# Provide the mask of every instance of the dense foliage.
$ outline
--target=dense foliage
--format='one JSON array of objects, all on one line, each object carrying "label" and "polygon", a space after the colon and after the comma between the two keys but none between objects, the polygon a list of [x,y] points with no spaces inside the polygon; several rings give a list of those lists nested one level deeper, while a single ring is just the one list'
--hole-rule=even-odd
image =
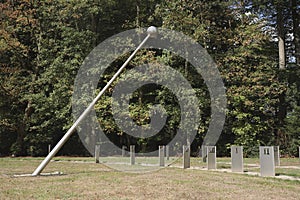
[{"label": "dense foliage", "polygon": [[[100,0],[88,1],[72,0],[68,1],[58,0],[22,0],[18,1],[2,0],[0,6],[0,155],[46,155],[49,143],[54,146],[73,123],[71,100],[75,76],[84,59],[96,45],[110,36],[125,30],[153,25],[182,32],[199,42],[215,60],[224,81],[228,103],[226,122],[220,139],[217,145],[220,155],[228,155],[230,144],[244,145],[246,156],[255,155],[259,145],[280,145],[284,155],[297,156],[297,148],[300,144],[300,92],[300,24],[300,6],[298,0],[250,1],[233,1],[171,0],[167,1],[155,0],[146,1],[136,0]],[[165,144],[173,137],[180,121],[178,101],[167,88],[155,85],[146,85],[133,94],[130,104],[130,110],[133,120],[140,125],[149,123],[149,106],[159,103],[163,105],[169,115],[166,125],[156,137],[141,139],[131,137],[118,128],[111,113],[111,96],[113,85],[95,107],[100,124],[109,138],[119,146],[124,145],[137,144],[137,151],[147,151],[157,148],[158,143]],[[209,93],[203,80],[195,72],[188,62],[165,51],[153,50],[139,52],[133,61],[129,63],[128,70],[145,63],[163,63],[179,71],[192,85],[198,97],[201,116],[198,133],[192,144],[192,150],[196,154],[207,131],[210,118],[210,106]],[[78,137],[75,133],[62,149],[61,154],[88,155]],[[102,78],[98,90],[104,85],[125,60],[127,55],[121,55]]]}]

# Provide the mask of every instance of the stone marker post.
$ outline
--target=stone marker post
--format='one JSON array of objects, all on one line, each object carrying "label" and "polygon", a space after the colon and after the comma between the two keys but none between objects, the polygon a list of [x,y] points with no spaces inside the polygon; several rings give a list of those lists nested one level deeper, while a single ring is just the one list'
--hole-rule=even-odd
[{"label": "stone marker post", "polygon": [[275,176],[275,169],[274,154],[274,150],[273,146],[261,146],[259,147],[260,157],[260,172],[261,176]]},{"label": "stone marker post", "polygon": [[100,149],[100,144],[96,144],[95,147],[95,162],[98,163],[99,163]]},{"label": "stone marker post", "polygon": [[125,157],[126,155],[126,146],[124,144],[122,147],[122,157]]},{"label": "stone marker post", "polygon": [[206,163],[207,159],[207,149],[205,145],[201,145],[201,152],[202,162]]},{"label": "stone marker post", "polygon": [[190,168],[190,146],[184,145],[183,146],[183,167],[184,169],[189,168]]},{"label": "stone marker post", "polygon": [[130,164],[133,165],[135,164],[135,145],[130,145]]},{"label": "stone marker post", "polygon": [[169,145],[167,145],[165,146],[166,150],[165,148],[166,152],[166,160],[169,160]]},{"label": "stone marker post", "polygon": [[206,146],[207,158],[207,168],[208,170],[212,169],[216,169],[217,168],[216,165],[216,146]]},{"label": "stone marker post", "polygon": [[159,146],[159,166],[160,166],[164,167],[165,165],[164,158],[165,158],[164,154],[165,156],[165,146]]},{"label": "stone marker post", "polygon": [[51,151],[51,144],[49,144],[48,147],[48,155]]},{"label": "stone marker post", "polygon": [[274,158],[275,166],[280,166],[280,150],[279,146],[274,146]]},{"label": "stone marker post", "polygon": [[232,172],[243,172],[243,146],[231,146],[231,168]]}]

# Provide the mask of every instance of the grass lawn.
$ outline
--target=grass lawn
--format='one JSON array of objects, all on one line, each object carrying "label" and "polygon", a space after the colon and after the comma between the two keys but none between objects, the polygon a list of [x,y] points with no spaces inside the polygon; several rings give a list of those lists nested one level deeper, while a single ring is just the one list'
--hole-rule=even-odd
[{"label": "grass lawn", "polygon": [[[0,199],[111,199],[208,199],[300,199],[300,181],[290,181],[272,178],[265,178],[256,176],[191,169],[183,169],[172,167],[162,168],[159,170],[148,173],[130,173],[122,172],[109,168],[102,164],[95,164],[93,158],[84,158],[56,157],[46,168],[43,172],[51,172],[60,171],[65,174],[56,176],[20,177],[12,177],[13,175],[18,174],[32,173],[42,160],[42,158],[0,158]],[[300,177],[300,169],[293,169],[277,168],[276,173]],[[299,159],[281,159],[281,165],[292,165],[300,168],[300,163]],[[230,158],[218,158],[218,168],[229,168]],[[259,168],[251,167],[247,168],[247,164],[259,164],[258,159],[245,159],[245,169],[250,170],[259,171]],[[199,162],[200,159],[191,158],[191,166],[205,167],[205,163]],[[182,160],[178,160],[172,166],[181,165]]]}]

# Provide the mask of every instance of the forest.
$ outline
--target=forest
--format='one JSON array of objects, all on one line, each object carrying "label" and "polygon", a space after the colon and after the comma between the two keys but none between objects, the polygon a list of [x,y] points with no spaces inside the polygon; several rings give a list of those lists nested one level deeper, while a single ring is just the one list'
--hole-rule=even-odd
[{"label": "forest", "polygon": [[[160,27],[181,32],[197,41],[206,50],[216,63],[226,89],[227,102],[226,119],[222,133],[217,144],[218,153],[221,157],[230,155],[230,145],[244,145],[244,156],[255,156],[258,151],[258,146],[279,145],[283,156],[297,156],[300,143],[300,3],[296,0],[167,0],[67,0],[0,0],[0,156],[45,156],[48,152],[48,145],[54,146],[72,125],[74,121],[72,114],[72,97],[75,77],[86,56],[101,42],[118,33],[135,28],[140,29],[152,26]],[[170,116],[160,134],[148,139],[131,137],[119,128],[113,118],[110,106],[113,84],[95,106],[98,121],[106,135],[118,146],[136,144],[137,151],[149,151],[156,148],[159,143],[165,144],[174,136],[180,119],[178,102],[172,93],[166,88],[155,85],[146,85],[134,92],[130,104],[130,112],[134,121],[140,125],[149,123],[149,106],[157,103],[162,104]],[[175,55],[151,50],[142,51],[130,62],[127,70],[148,62],[162,62],[183,74],[193,87],[197,95],[200,109],[200,122],[197,134],[191,145],[193,155],[197,155],[208,128],[211,113],[209,92],[203,79],[195,74],[189,63]],[[75,132],[61,150],[59,155],[90,155]],[[97,92],[101,89],[129,55],[121,55],[105,73],[98,85]]]}]

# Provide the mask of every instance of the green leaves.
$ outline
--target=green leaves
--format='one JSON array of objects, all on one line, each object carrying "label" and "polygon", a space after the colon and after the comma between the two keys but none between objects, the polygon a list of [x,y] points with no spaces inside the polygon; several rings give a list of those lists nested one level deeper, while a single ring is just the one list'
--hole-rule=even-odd
[{"label": "green leaves", "polygon": [[[295,146],[299,145],[298,114],[300,102],[299,88],[299,71],[296,63],[289,63],[286,71],[278,72],[278,52],[276,44],[272,38],[274,22],[275,4],[269,2],[266,7],[257,1],[242,2],[236,1],[179,1],[173,0],[167,1],[153,0],[145,2],[132,0],[126,1],[86,1],[73,0],[69,1],[56,0],[34,1],[1,1],[0,45],[0,152],[4,154],[15,153],[19,155],[44,155],[48,149],[43,147],[49,143],[54,144],[72,124],[71,111],[71,97],[73,90],[73,81],[82,62],[95,45],[109,37],[126,29],[152,25],[161,26],[182,32],[197,40],[207,50],[217,63],[226,87],[228,106],[227,119],[223,132],[223,137],[219,142],[220,148],[226,148],[226,144],[243,144],[249,157],[253,152],[253,146],[265,144],[281,144],[289,154],[295,154]],[[165,142],[174,135],[180,121],[180,109],[174,95],[166,88],[151,85],[138,90],[133,94],[130,104],[131,117],[138,124],[145,125],[149,123],[149,108],[158,103],[162,104],[170,117],[162,135],[148,141],[144,139],[136,140],[129,137],[117,127],[111,114],[111,102],[112,86],[95,107],[100,125],[111,139],[120,145],[135,142],[142,144],[144,151],[151,149],[158,139]],[[180,72],[191,84],[196,92],[201,113],[201,120],[195,146],[199,145],[207,130],[211,113],[209,92],[203,80],[188,62],[169,52],[152,50],[139,52],[130,64],[129,69],[147,63],[165,64]],[[297,55],[298,29],[294,29],[297,24],[297,7],[291,7],[287,4],[283,4],[285,19],[290,22],[284,25],[294,36],[294,41],[287,34],[288,54],[290,59]],[[99,89],[105,84],[128,55],[120,55],[99,82]],[[121,45],[131,45],[129,41],[115,41]],[[287,113],[280,113],[282,105],[287,108]],[[189,91],[182,91],[184,95],[189,95]],[[90,70],[91,76],[97,68]],[[74,138],[72,142],[79,142]],[[91,99],[86,99],[88,104]]]}]

